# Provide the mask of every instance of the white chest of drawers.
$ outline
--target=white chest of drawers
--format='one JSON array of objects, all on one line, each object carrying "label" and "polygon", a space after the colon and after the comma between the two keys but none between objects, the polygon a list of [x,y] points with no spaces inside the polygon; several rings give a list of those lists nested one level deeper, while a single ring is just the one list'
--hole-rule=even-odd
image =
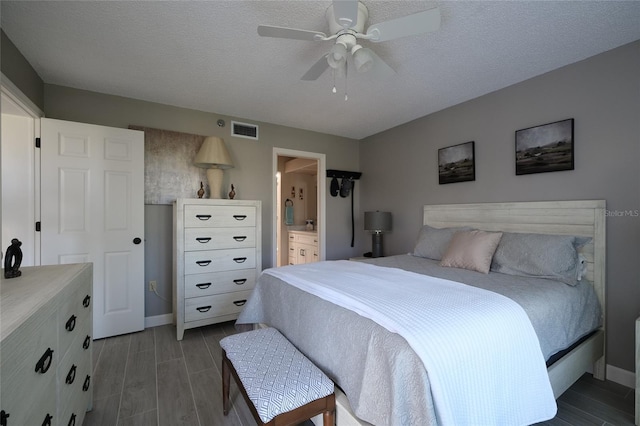
[{"label": "white chest of drawers", "polygon": [[23,425],[36,425],[81,426],[87,410],[91,409],[92,399],[91,375],[92,371],[92,264],[74,264],[22,268],[22,277],[10,279],[2,279],[0,283],[1,308],[0,378],[0,424],[4,426]]},{"label": "white chest of drawers", "polygon": [[174,205],[174,277],[173,308],[177,332],[177,339],[182,340],[185,329],[236,319],[254,287],[257,276],[261,270],[261,202],[248,200],[195,199],[177,199]]}]

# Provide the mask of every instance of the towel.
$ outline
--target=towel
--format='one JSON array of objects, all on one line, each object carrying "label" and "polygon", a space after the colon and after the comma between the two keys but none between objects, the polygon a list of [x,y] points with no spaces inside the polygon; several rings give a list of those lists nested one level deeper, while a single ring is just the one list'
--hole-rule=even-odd
[{"label": "towel", "polygon": [[285,209],[285,225],[293,225],[294,223],[294,213],[293,206],[286,206]]}]

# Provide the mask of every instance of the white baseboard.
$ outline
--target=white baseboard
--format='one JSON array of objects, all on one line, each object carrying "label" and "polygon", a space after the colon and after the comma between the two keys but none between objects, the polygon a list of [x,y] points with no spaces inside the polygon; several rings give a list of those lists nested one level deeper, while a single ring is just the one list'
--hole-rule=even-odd
[{"label": "white baseboard", "polygon": [[610,365],[606,365],[606,379],[617,383],[633,389],[636,383],[635,373]]},{"label": "white baseboard", "polygon": [[149,328],[163,325],[172,324],[173,322],[173,314],[165,314],[159,315],[149,317],[145,317],[145,328]]}]

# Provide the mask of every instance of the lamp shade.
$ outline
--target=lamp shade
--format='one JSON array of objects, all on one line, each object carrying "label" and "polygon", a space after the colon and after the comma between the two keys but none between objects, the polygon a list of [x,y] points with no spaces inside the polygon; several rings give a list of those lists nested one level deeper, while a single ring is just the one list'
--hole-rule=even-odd
[{"label": "lamp shade", "polygon": [[194,163],[197,167],[210,168],[215,167],[223,169],[232,168],[233,164],[223,139],[215,136],[206,137],[198,153],[195,158]]},{"label": "lamp shade", "polygon": [[373,231],[390,231],[392,223],[391,212],[384,212],[376,211],[374,212],[365,212],[364,230]]}]

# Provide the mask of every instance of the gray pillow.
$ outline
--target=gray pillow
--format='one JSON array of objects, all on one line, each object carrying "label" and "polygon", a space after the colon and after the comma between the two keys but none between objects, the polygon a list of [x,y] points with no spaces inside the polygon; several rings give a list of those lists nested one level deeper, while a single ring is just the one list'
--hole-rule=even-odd
[{"label": "gray pillow", "polygon": [[424,225],[420,230],[414,249],[413,254],[414,256],[437,260],[441,260],[448,247],[455,232],[463,230],[468,230],[472,229],[468,227],[448,228],[434,228],[428,225]]},{"label": "gray pillow", "polygon": [[590,238],[558,235],[514,233],[504,233],[493,258],[490,271],[513,275],[538,277],[557,280],[572,286],[577,285],[580,276],[581,266],[577,249],[591,240]]}]

